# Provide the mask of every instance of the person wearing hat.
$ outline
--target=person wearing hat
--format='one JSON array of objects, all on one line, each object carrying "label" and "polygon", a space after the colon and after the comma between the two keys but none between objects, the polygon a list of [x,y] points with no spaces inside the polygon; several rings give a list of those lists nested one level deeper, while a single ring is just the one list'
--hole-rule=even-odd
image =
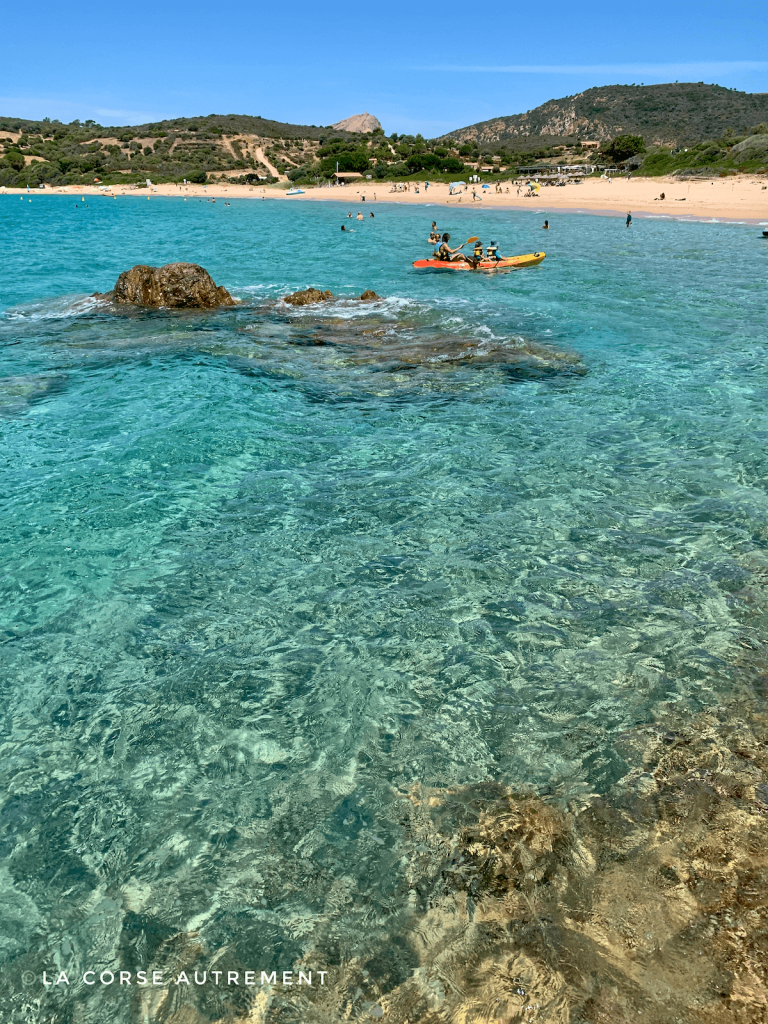
[{"label": "person wearing hat", "polygon": [[495,240],[491,240],[486,250],[487,258],[498,262],[503,258],[499,256],[498,251],[498,244]]}]

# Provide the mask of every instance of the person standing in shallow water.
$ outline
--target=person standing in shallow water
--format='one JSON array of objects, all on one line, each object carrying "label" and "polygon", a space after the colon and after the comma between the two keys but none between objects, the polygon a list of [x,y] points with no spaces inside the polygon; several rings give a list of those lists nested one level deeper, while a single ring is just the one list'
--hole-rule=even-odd
[{"label": "person standing in shallow water", "polygon": [[627,212],[626,222],[626,226],[628,229],[631,225],[632,219],[631,212]]},{"label": "person standing in shallow water", "polygon": [[547,219],[546,218],[542,227],[544,229],[549,229],[549,224]]}]

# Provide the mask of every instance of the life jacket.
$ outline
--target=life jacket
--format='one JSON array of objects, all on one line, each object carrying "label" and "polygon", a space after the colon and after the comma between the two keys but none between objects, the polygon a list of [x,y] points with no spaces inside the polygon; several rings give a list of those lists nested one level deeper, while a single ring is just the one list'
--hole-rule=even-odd
[{"label": "life jacket", "polygon": [[498,246],[487,246],[487,258],[492,259],[497,259]]},{"label": "life jacket", "polygon": [[482,260],[484,255],[482,245],[478,245],[476,244],[474,248],[473,255],[475,259]]}]

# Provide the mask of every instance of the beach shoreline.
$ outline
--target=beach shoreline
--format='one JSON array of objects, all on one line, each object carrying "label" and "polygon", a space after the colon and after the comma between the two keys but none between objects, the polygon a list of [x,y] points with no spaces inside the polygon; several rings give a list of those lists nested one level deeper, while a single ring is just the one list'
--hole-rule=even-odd
[{"label": "beach shoreline", "polygon": [[[107,198],[130,196],[141,198],[174,197],[190,200],[229,200],[240,199],[343,203],[354,216],[385,202],[401,204],[468,209],[526,210],[544,215],[560,212],[611,216],[656,217],[686,221],[712,220],[753,223],[768,222],[768,184],[765,178],[752,174],[706,179],[644,178],[585,179],[581,185],[569,184],[564,188],[544,187],[533,197],[526,197],[524,188],[508,182],[499,183],[501,192],[470,185],[461,195],[450,195],[447,184],[433,183],[425,190],[423,184],[411,183],[409,191],[394,191],[390,183],[372,182],[341,187],[307,188],[302,194],[289,196],[284,188],[274,186],[240,185],[216,182],[204,185],[162,184],[139,188],[125,186],[73,185],[40,189],[1,189],[0,196],[97,196]],[[482,198],[473,199],[472,188]]]}]

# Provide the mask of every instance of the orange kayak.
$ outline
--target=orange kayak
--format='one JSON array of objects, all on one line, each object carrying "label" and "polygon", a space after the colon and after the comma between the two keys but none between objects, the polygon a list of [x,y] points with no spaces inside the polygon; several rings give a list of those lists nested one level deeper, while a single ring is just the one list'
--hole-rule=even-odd
[{"label": "orange kayak", "polygon": [[491,271],[521,269],[537,265],[543,261],[546,254],[542,252],[534,253],[504,258],[498,261],[483,259],[475,269],[471,264],[464,261],[445,261],[434,258],[417,260],[412,264],[414,268],[421,269],[446,270],[470,270],[474,269],[486,271]]}]

